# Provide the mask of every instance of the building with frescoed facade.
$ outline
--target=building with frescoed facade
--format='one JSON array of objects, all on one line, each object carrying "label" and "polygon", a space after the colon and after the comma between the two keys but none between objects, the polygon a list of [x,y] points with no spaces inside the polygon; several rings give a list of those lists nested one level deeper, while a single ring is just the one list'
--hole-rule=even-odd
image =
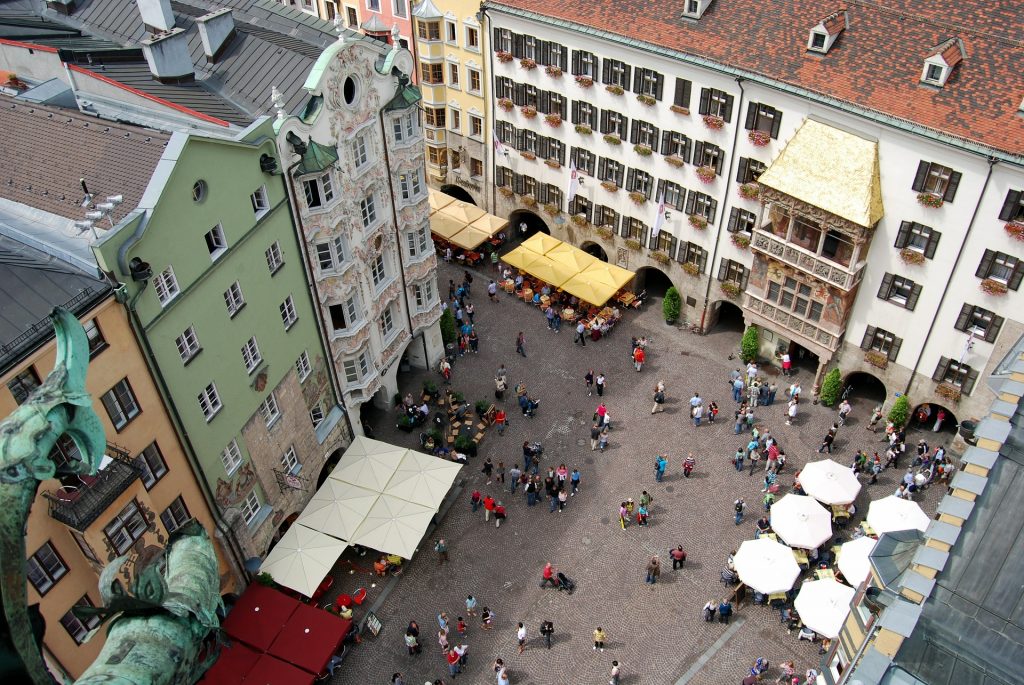
[{"label": "building with frescoed facade", "polygon": [[298,217],[299,231],[312,265],[316,302],[329,342],[330,356],[338,373],[344,404],[354,418],[363,404],[373,399],[380,406],[388,406],[398,390],[397,373],[404,362],[419,367],[435,366],[444,351],[438,323],[441,312],[436,276],[436,260],[428,220],[429,209],[423,158],[423,130],[418,108],[419,92],[408,83],[414,60],[406,49],[365,38],[347,40],[343,37],[323,53],[305,80],[310,101],[302,117],[285,117],[283,110],[276,124],[279,153]]}]

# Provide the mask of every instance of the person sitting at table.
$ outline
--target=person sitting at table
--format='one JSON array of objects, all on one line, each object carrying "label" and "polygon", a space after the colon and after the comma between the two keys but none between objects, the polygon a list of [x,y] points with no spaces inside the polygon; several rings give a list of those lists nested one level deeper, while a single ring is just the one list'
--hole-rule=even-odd
[{"label": "person sitting at table", "polygon": [[546,283],[541,289],[541,294],[544,296],[550,296],[551,291],[550,287]]},{"label": "person sitting at table", "polygon": [[770,522],[768,516],[765,515],[758,519],[757,524],[758,531],[757,537],[759,537],[761,533],[766,533],[770,531]]},{"label": "person sitting at table", "polygon": [[539,305],[541,296],[539,292],[534,292],[533,294],[532,301],[534,305]]},{"label": "person sitting at table", "polygon": [[523,278],[522,274],[517,274],[514,281],[514,288],[517,292],[521,290],[523,285]]},{"label": "person sitting at table", "polygon": [[341,605],[338,609],[338,614],[341,618],[346,619],[351,619],[353,615],[353,610],[345,605]]},{"label": "person sitting at table", "polygon": [[467,463],[467,454],[454,450],[450,452],[450,459],[455,462],[463,464]]},{"label": "person sitting at table", "polygon": [[386,575],[388,568],[388,564],[386,556],[382,555],[378,560],[374,562],[374,569],[378,577],[383,577]]}]

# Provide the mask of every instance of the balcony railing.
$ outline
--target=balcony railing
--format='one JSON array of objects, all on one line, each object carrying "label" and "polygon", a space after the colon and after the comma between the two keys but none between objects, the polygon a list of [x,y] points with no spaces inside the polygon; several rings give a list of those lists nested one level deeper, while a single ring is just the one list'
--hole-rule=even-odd
[{"label": "balcony railing", "polygon": [[108,444],[106,452],[109,460],[94,476],[80,476],[77,485],[66,485],[55,491],[43,493],[49,502],[49,513],[54,519],[83,533],[142,473],[129,454],[121,448]]},{"label": "balcony railing", "polygon": [[861,261],[851,267],[846,267],[828,260],[805,249],[781,239],[769,232],[762,229],[756,229],[753,233],[751,248],[799,269],[818,279],[848,291],[854,288],[860,281],[866,261]]},{"label": "balcony railing", "polygon": [[837,350],[843,330],[835,330],[832,326],[818,322],[813,322],[801,317],[789,310],[778,307],[775,303],[761,298],[748,292],[745,295],[744,308],[753,313],[758,315],[767,320],[778,323],[789,331],[801,336],[807,340],[833,351]]}]

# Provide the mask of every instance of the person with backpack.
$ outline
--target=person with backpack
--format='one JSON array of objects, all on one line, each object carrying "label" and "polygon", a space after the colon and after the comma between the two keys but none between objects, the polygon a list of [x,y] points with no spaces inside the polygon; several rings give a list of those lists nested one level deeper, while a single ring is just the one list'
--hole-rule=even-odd
[{"label": "person with backpack", "polygon": [[741,498],[737,498],[734,503],[735,521],[735,525],[739,525],[742,521],[744,515],[745,509],[745,501]]},{"label": "person with backpack", "polygon": [[549,621],[543,621],[540,627],[540,633],[542,637],[544,637],[547,648],[550,649],[551,645],[552,636],[554,632],[553,622]]},{"label": "person with backpack", "polygon": [[665,386],[664,381],[659,381],[655,387],[653,396],[654,404],[651,411],[652,415],[658,412],[663,412],[664,408],[663,405],[665,401]]},{"label": "person with backpack", "polygon": [[683,466],[683,471],[684,477],[689,478],[694,468],[695,468],[696,462],[692,452],[684,459]]},{"label": "person with backpack", "polygon": [[655,463],[655,477],[657,482],[662,482],[666,470],[668,465],[667,459],[667,455],[657,455]]}]

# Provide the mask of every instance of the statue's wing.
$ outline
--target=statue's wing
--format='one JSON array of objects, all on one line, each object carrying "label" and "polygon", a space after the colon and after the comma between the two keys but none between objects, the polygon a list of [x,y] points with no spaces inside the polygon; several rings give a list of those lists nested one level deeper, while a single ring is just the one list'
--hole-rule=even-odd
[{"label": "statue's wing", "polygon": [[55,306],[50,315],[55,330],[57,350],[55,364],[55,368],[65,368],[67,372],[65,383],[65,393],[85,393],[86,373],[90,359],[88,338],[82,325],[76,317],[66,310]]}]

